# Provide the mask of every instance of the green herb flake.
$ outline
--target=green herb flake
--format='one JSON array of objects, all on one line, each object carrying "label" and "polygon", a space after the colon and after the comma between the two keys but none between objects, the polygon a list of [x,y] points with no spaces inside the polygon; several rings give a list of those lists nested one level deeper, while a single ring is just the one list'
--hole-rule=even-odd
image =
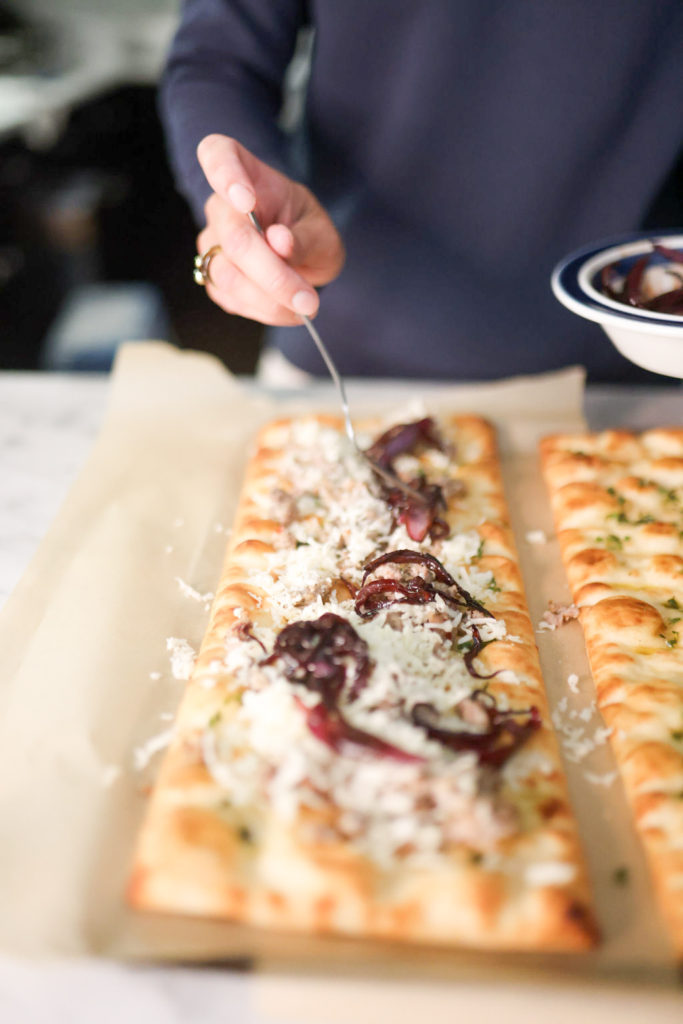
[{"label": "green herb flake", "polygon": [[674,503],[678,501],[677,493],[675,489],[669,489],[661,485],[657,485],[657,489],[659,494],[663,497],[664,501],[668,503]]},{"label": "green herb flake", "polygon": [[[621,550],[623,547],[623,542],[621,538],[613,534],[609,534],[606,539],[606,543],[607,547],[611,550]],[[626,540],[631,539],[627,537]]]},{"label": "green herb flake", "polygon": [[239,827],[237,834],[240,841],[247,844],[251,844],[254,838],[249,828],[243,825]]},{"label": "green herb flake", "polygon": [[671,596],[664,604],[665,607],[677,610],[681,610],[681,606],[675,597]]},{"label": "green herb flake", "polygon": [[679,742],[683,741],[683,729],[677,730],[671,730],[671,736],[674,741]]},{"label": "green herb flake", "polygon": [[470,864],[474,865],[478,865],[482,863],[483,859],[483,854],[479,851],[470,851],[469,856],[469,860]]},{"label": "green herb flake", "polygon": [[477,551],[474,557],[478,559],[482,557],[484,549],[484,541],[482,538],[479,543]]},{"label": "green herb flake", "polygon": [[628,868],[624,866],[620,866],[614,870],[612,877],[614,884],[618,886],[623,887],[627,885],[629,881],[630,873]]},{"label": "green herb flake", "polygon": [[215,727],[221,720],[221,711],[219,710],[214,713],[209,720],[208,725],[211,728]]},{"label": "green herb flake", "polygon": [[497,583],[494,576],[491,580],[487,586],[487,589],[495,593],[501,592],[501,587]]},{"label": "green herb flake", "polygon": [[296,543],[295,548],[298,549],[305,546],[309,546],[309,543],[304,541],[297,540]]}]

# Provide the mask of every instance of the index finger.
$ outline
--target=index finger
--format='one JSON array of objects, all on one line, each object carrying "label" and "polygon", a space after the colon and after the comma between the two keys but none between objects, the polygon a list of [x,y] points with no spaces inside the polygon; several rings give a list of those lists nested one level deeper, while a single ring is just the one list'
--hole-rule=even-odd
[{"label": "index finger", "polygon": [[246,152],[236,140],[219,134],[213,134],[202,139],[197,148],[197,158],[210,186],[216,194],[229,201],[239,213],[248,213],[254,209],[256,202],[254,187],[245,166],[244,156]]}]

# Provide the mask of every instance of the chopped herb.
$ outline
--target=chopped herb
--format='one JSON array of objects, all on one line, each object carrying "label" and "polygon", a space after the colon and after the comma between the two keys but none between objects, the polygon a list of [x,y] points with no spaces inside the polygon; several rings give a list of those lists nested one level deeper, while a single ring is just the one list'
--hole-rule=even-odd
[{"label": "chopped herb", "polygon": [[678,730],[672,730],[671,735],[673,740],[677,742],[683,741],[683,728]]},{"label": "chopped herb", "polygon": [[221,720],[221,711],[219,710],[214,713],[209,720],[208,725],[209,727],[213,727],[217,725]]},{"label": "chopped herb", "polygon": [[667,600],[664,604],[665,607],[671,608],[677,610],[681,610],[681,606],[673,595],[672,597]]},{"label": "chopped herb", "polygon": [[484,541],[482,538],[479,543],[477,551],[475,556],[474,557],[478,559],[482,557],[484,548]]},{"label": "chopped herb", "polygon": [[668,637],[663,633],[658,634],[659,637],[665,641],[667,647],[674,648],[678,643],[679,639],[679,635],[676,631],[672,632],[671,637]]},{"label": "chopped herb", "polygon": [[629,880],[629,868],[622,866],[614,870],[612,877],[614,884],[622,887],[628,884]]},{"label": "chopped herb", "polygon": [[297,540],[295,546],[297,550],[301,547],[305,546],[309,546],[309,543],[304,541]]},{"label": "chopped herb", "polygon": [[635,521],[633,525],[643,525],[655,522],[655,517],[649,514],[645,514]]},{"label": "chopped herb", "polygon": [[501,588],[497,583],[494,576],[487,586],[487,589],[495,593],[500,592]]},{"label": "chopped herb", "polygon": [[678,501],[677,495],[675,489],[668,489],[661,485],[657,485],[657,489],[660,495],[663,497],[666,502],[673,503]]},{"label": "chopped herb", "polygon": [[676,617],[671,619],[670,619],[668,623],[669,626],[673,625],[681,621],[681,617]]},{"label": "chopped herb", "polygon": [[606,519],[614,519],[620,523],[630,524],[627,515],[622,511],[609,513],[606,517]]},{"label": "chopped herb", "polygon": [[[609,550],[621,550],[623,546],[623,542],[621,538],[613,534],[609,534],[606,539],[606,544]],[[631,539],[626,537],[625,540]]]},{"label": "chopped herb", "polygon": [[251,831],[245,826],[241,826],[238,830],[238,836],[240,841],[248,844],[253,842],[253,836]]},{"label": "chopped herb", "polygon": [[622,495],[617,493],[614,487],[608,487],[607,492],[610,496],[615,497],[620,505],[625,504],[626,498]]},{"label": "chopped herb", "polygon": [[479,851],[470,851],[469,856],[469,860],[472,865],[478,865],[482,863],[483,859],[483,854]]},{"label": "chopped herb", "polygon": [[458,651],[468,651],[472,649],[473,645],[473,640],[464,640],[458,642],[457,647]]}]

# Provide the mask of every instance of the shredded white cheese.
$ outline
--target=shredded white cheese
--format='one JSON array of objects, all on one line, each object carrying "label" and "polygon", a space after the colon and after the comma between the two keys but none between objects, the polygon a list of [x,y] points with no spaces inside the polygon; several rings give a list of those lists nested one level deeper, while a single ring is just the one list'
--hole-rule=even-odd
[{"label": "shredded white cheese", "polygon": [[187,680],[190,678],[196,657],[195,651],[187,641],[181,638],[169,637],[166,641],[166,646],[171,656],[171,669],[173,677],[178,680]]},{"label": "shredded white cheese", "polygon": [[586,770],[583,773],[585,779],[590,783],[596,785],[607,787],[611,786],[618,776],[618,772],[616,771],[600,774]]},{"label": "shredded white cheese", "polygon": [[133,753],[134,767],[137,772],[144,770],[155,755],[156,754],[167,747],[173,737],[174,731],[173,726],[151,737],[145,742],[136,748]]},{"label": "shredded white cheese", "polygon": [[528,885],[534,887],[557,886],[569,884],[576,877],[576,867],[569,863],[551,861],[553,862],[541,862],[528,865],[525,871],[525,879]]},{"label": "shredded white cheese", "polygon": [[214,592],[207,592],[203,594],[198,591],[181,578],[179,577],[175,577],[175,581],[176,581],[182,594],[185,596],[202,603],[207,603],[212,600],[214,596]]},{"label": "shredded white cheese", "polygon": [[[392,512],[381,497],[369,466],[357,457],[344,437],[313,419],[295,421],[282,441],[281,478],[297,482],[292,493],[263,486],[253,497],[264,517],[286,523],[282,544],[248,575],[248,586],[257,601],[261,591],[268,594],[269,625],[253,624],[251,634],[228,633],[222,663],[214,667],[245,686],[240,701],[214,717],[201,738],[202,755],[209,771],[235,806],[254,805],[264,798],[284,820],[299,821],[301,807],[319,808],[322,800],[336,808],[335,830],[378,862],[388,862],[397,855],[430,859],[448,842],[467,842],[486,848],[519,826],[512,808],[497,797],[473,753],[454,753],[412,722],[409,710],[419,702],[430,704],[439,715],[450,716],[458,729],[477,729],[458,719],[457,706],[482,683],[470,675],[462,657],[453,658],[453,643],[472,642],[474,625],[484,642],[508,638],[504,621],[454,608],[440,598],[425,605],[395,605],[366,620],[355,613],[353,600],[334,591],[341,578],[356,587],[361,584],[364,564],[385,549],[433,550],[452,577],[485,607],[495,581],[492,573],[478,568],[482,539],[473,524],[437,544],[413,542],[403,525],[393,528]],[[290,622],[316,619],[331,609],[346,618],[366,644],[374,667],[364,688],[342,708],[347,723],[425,761],[407,762],[382,757],[336,754],[307,728],[304,710],[318,704],[318,695],[283,678],[280,665],[263,666],[263,646],[270,651],[280,630]],[[509,683],[511,695],[520,681],[514,672],[505,672],[495,678]],[[536,767],[530,759],[517,776],[517,785]],[[404,472],[411,469],[410,457],[404,458]],[[505,768],[522,759],[523,750]],[[244,624],[248,615],[236,615]]]}]

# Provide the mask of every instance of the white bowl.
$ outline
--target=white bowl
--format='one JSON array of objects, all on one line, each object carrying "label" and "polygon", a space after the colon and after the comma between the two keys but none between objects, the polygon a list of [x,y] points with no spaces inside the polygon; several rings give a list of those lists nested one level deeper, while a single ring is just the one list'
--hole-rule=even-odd
[{"label": "white bowl", "polygon": [[683,378],[683,315],[666,314],[637,308],[613,300],[598,290],[597,282],[604,267],[624,260],[628,262],[650,251],[652,242],[659,242],[669,248],[683,251],[683,233],[679,230],[669,232],[641,233],[590,245],[569,255],[558,264],[552,273],[551,284],[556,298],[569,309],[579,315],[600,324],[618,350],[628,359],[639,366],[657,373]]}]

